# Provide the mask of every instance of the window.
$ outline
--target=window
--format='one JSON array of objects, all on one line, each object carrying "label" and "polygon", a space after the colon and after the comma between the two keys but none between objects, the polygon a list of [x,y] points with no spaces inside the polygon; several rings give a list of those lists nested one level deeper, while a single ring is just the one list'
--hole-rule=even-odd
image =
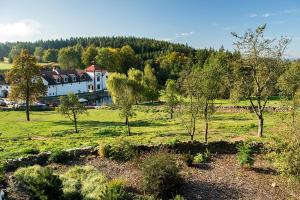
[{"label": "window", "polygon": [[74,77],[72,79],[74,83],[76,80],[76,76],[72,76]]},{"label": "window", "polygon": [[61,82],[60,78],[56,78],[56,82],[59,83]]},{"label": "window", "polygon": [[64,79],[64,82],[68,82],[68,78],[66,76]]},{"label": "window", "polygon": [[100,76],[97,76],[97,82],[101,81],[100,80]]},{"label": "window", "polygon": [[98,90],[100,90],[100,84],[98,84],[97,87]]}]

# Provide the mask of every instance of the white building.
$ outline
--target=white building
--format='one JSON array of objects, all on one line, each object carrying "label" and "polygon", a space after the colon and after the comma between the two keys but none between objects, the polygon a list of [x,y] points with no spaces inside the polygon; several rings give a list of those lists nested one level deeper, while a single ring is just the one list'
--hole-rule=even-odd
[{"label": "white building", "polygon": [[[65,70],[55,69],[41,72],[42,80],[44,84],[48,89],[46,97],[66,95],[70,93],[75,93],[75,94],[91,92],[97,91],[106,90],[106,81],[108,77],[108,71],[92,65],[84,70]],[[1,81],[1,75],[0,78],[0,96],[6,97],[9,93],[9,86],[4,80],[4,76],[3,76],[3,81]]]},{"label": "white building", "polygon": [[5,81],[5,79],[4,75],[1,75],[0,73],[0,97],[2,98],[6,98],[8,95],[8,91],[9,93],[10,88],[9,84]]}]

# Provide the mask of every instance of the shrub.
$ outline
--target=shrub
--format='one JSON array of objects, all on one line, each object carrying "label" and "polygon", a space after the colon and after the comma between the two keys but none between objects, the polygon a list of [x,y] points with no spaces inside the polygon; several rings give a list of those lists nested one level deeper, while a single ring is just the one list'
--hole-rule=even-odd
[{"label": "shrub", "polygon": [[28,154],[39,154],[39,150],[36,148],[27,148],[23,150],[23,153]]},{"label": "shrub", "polygon": [[295,177],[300,181],[300,133],[299,131],[294,129],[295,130],[285,130],[281,132],[279,132],[279,136],[278,138],[274,138],[270,145],[268,146],[269,151],[268,155],[274,165],[280,172],[282,174]]},{"label": "shrub", "polygon": [[171,154],[163,152],[158,152],[147,157],[144,161],[142,165],[143,185],[145,191],[150,194],[155,196],[157,198],[169,198],[175,195],[178,191],[181,185],[181,178],[179,174],[179,169],[174,158]]},{"label": "shrub", "polygon": [[136,157],[137,153],[135,146],[130,143],[127,141],[122,141],[120,142],[115,144],[109,145],[100,145],[98,152],[100,157],[106,157],[115,160],[122,161],[126,161],[130,160],[135,157]]},{"label": "shrub", "polygon": [[176,145],[180,143],[180,140],[178,138],[174,138],[168,142],[168,146],[169,145],[172,147],[176,147]]},{"label": "shrub", "polygon": [[211,156],[211,155],[208,149],[205,149],[207,150],[203,153],[200,153],[196,154],[196,155],[193,160],[194,163],[196,164],[200,164],[205,162],[209,160]]},{"label": "shrub", "polygon": [[4,162],[3,164],[0,160],[0,185],[3,181],[4,183],[5,177],[5,169]]},{"label": "shrub", "polygon": [[249,167],[253,166],[254,162],[254,155],[253,151],[251,147],[248,143],[242,143],[237,146],[238,153],[237,154],[237,158],[240,165],[240,166],[245,167]]},{"label": "shrub", "polygon": [[106,189],[102,194],[100,198],[102,200],[121,200],[132,199],[131,195],[128,192],[126,187],[126,183],[125,180],[121,179],[114,179],[110,181],[109,181],[107,185]]},{"label": "shrub", "polygon": [[57,151],[52,152],[49,158],[49,162],[58,163],[62,163],[62,164],[67,162],[70,158],[71,160],[71,157],[69,153],[65,151],[61,150],[57,150]]},{"label": "shrub", "polygon": [[80,198],[87,199],[99,199],[102,194],[106,189],[106,177],[101,173],[97,171],[94,167],[90,166],[78,167],[80,166],[76,166],[70,169],[63,175],[61,177],[63,181],[63,188],[64,194],[66,199],[75,199],[71,197],[77,197],[79,200]]},{"label": "shrub", "polygon": [[185,200],[183,199],[185,198],[180,195],[176,195],[173,200]]},{"label": "shrub", "polygon": [[23,188],[27,191],[31,198],[32,199],[39,199],[43,200],[52,199],[62,199],[63,195],[62,186],[62,182],[59,177],[59,176],[53,174],[52,170],[46,167],[42,167],[37,165],[25,168],[21,168],[17,170],[14,174],[14,176],[18,186]]},{"label": "shrub", "polygon": [[182,158],[184,162],[184,164],[185,162],[187,166],[192,166],[193,162],[193,158],[194,159],[192,155],[190,154],[184,154],[183,153]]}]

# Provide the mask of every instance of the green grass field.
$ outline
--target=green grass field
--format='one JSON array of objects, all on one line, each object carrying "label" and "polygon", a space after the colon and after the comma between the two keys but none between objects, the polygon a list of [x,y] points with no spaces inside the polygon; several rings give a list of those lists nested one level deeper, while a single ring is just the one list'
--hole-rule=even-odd
[{"label": "green grass field", "polygon": [[[89,110],[87,115],[81,116],[79,120],[80,133],[73,135],[73,124],[67,119],[53,111],[31,112],[31,122],[25,121],[25,112],[19,111],[12,111],[0,112],[0,159],[13,158],[25,155],[28,148],[36,148],[42,151],[51,151],[57,149],[63,149],[83,146],[96,145],[100,143],[117,141],[124,139],[137,143],[148,144],[154,144],[167,143],[177,139],[181,141],[188,141],[189,138],[183,125],[181,116],[177,115],[173,120],[168,119],[168,114],[164,111],[162,106],[139,106],[135,108],[136,110],[136,116],[131,120],[132,136],[126,136],[126,128],[124,125],[124,119],[120,118],[117,110],[112,110],[108,108],[97,110]],[[235,113],[217,112],[211,120],[209,130],[209,141],[224,140],[232,141],[244,139],[255,139],[257,122],[255,114],[246,112],[242,113]],[[274,131],[280,125],[284,115],[283,113],[266,113],[265,118],[265,129],[266,137],[276,134]],[[199,119],[197,126],[199,131],[195,136],[195,140],[203,141],[203,123]]]},{"label": "green grass field", "polygon": [[0,70],[7,70],[11,68],[12,66],[13,65],[8,63],[2,62],[0,62]]}]

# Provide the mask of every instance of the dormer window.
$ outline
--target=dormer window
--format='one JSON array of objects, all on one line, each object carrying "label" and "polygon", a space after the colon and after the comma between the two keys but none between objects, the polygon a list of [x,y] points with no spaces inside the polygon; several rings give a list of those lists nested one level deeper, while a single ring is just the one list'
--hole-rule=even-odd
[{"label": "dormer window", "polygon": [[61,83],[61,79],[59,77],[57,78],[56,79],[56,83]]},{"label": "dormer window", "polygon": [[68,78],[66,77],[64,77],[64,82],[68,82]]},{"label": "dormer window", "polygon": [[77,81],[76,80],[76,76],[73,76],[72,79],[73,82]]}]

